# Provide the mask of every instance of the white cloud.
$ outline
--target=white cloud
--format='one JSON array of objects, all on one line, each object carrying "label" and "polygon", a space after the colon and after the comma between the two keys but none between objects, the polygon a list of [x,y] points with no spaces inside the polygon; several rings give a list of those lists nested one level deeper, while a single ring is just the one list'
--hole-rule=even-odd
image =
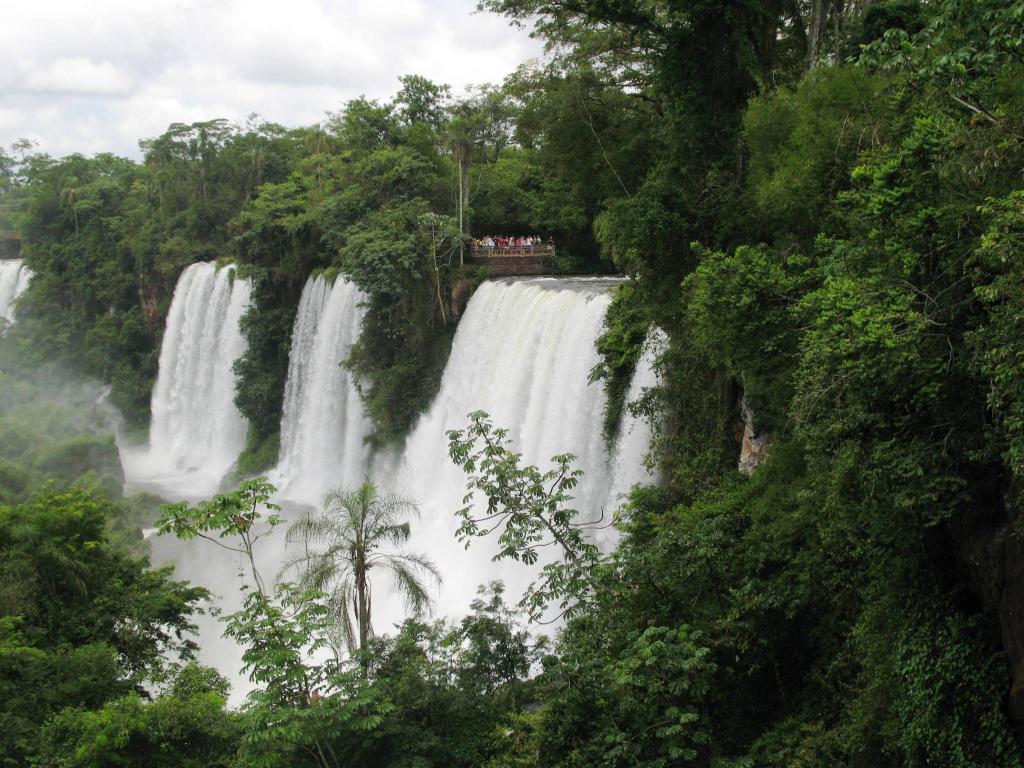
[{"label": "white cloud", "polygon": [[91,95],[102,96],[127,96],[131,89],[131,81],[109,61],[97,62],[81,57],[74,58],[60,58],[41,68],[29,67],[24,85],[27,91],[40,94]]},{"label": "white cloud", "polygon": [[470,83],[499,82],[521,62],[540,54],[540,45],[496,16],[475,13],[472,0],[204,0],[40,0],[6,6],[0,32],[0,146],[25,136],[38,140],[41,149],[54,155],[111,151],[138,157],[137,140],[160,134],[170,122],[224,117],[241,122],[250,112],[289,126],[314,123],[352,97],[386,98],[396,91],[398,75],[416,73],[452,85],[457,93]]}]

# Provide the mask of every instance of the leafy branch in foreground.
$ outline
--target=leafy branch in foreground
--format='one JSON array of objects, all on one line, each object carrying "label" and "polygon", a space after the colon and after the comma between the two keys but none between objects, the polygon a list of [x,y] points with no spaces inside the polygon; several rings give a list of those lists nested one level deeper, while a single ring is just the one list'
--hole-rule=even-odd
[{"label": "leafy branch in foreground", "polygon": [[[571,454],[562,454],[552,457],[552,468],[543,473],[536,465],[523,465],[521,456],[509,447],[508,429],[495,427],[484,411],[469,414],[470,424],[466,429],[448,431],[449,457],[468,474],[464,506],[455,513],[462,520],[457,532],[459,540],[469,545],[470,540],[498,532],[499,551],[494,560],[511,559],[531,565],[538,561],[540,549],[551,546],[560,547],[562,558],[543,566],[539,579],[529,585],[520,605],[527,609],[531,621],[538,621],[550,603],[557,601],[561,611],[556,618],[573,616],[584,605],[592,588],[592,574],[602,559],[597,547],[585,539],[585,531],[596,526],[601,520],[576,522],[577,511],[572,507],[572,489],[576,487],[583,472],[572,467],[576,457]],[[487,499],[486,512],[480,515],[474,501],[479,492]]]},{"label": "leafy branch in foreground", "polygon": [[[389,705],[380,697],[367,692],[361,680],[348,673],[336,656],[320,662],[317,655],[328,643],[336,620],[327,596],[318,590],[286,582],[278,584],[270,595],[256,566],[254,552],[257,541],[271,534],[281,520],[279,507],[269,501],[277,489],[263,477],[243,482],[236,491],[216,496],[193,507],[186,502],[162,506],[158,527],[159,534],[173,533],[182,540],[202,538],[228,551],[246,555],[256,588],[248,593],[240,610],[224,617],[225,635],[243,646],[243,671],[257,687],[249,693],[242,713],[244,734],[239,748],[246,765],[314,765],[318,768],[338,768],[342,764],[331,743],[343,724],[364,732],[377,727]],[[237,544],[223,541],[236,536]]]},{"label": "leafy branch in foreground", "polygon": [[327,685],[328,667],[305,663],[325,644],[325,631],[329,623],[329,610],[322,600],[322,594],[288,583],[279,584],[273,601],[256,592],[250,593],[239,611],[225,618],[226,628],[225,635],[238,641],[244,647],[242,673],[248,673],[250,680],[263,686],[259,694],[283,705],[302,706],[308,704],[314,692],[323,690]]},{"label": "leafy branch in foreground", "polygon": [[[263,477],[242,482],[235,491],[217,495],[192,507],[185,501],[162,506],[157,524],[158,535],[173,534],[182,541],[200,537],[225,550],[245,555],[248,561],[255,586],[262,597],[267,598],[268,594],[255,562],[254,549],[257,542],[271,533],[283,521],[278,513],[281,507],[269,501],[276,488]],[[233,536],[238,537],[238,545],[226,543],[224,539]]]}]

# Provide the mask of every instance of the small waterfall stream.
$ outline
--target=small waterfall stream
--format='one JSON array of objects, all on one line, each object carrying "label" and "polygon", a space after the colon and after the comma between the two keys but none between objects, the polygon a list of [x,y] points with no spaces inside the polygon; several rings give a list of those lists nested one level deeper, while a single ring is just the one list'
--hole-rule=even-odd
[{"label": "small waterfall stream", "polygon": [[608,501],[613,507],[636,484],[652,482],[656,479],[643,460],[650,447],[652,436],[651,424],[645,419],[635,416],[630,412],[628,404],[638,402],[646,392],[659,384],[659,376],[655,366],[658,356],[663,353],[668,344],[668,337],[660,328],[652,328],[645,343],[641,356],[637,363],[626,398],[626,407],[622,415],[611,460],[612,473]]},{"label": "small waterfall stream", "polygon": [[0,319],[7,323],[12,323],[14,319],[15,302],[22,294],[27,289],[32,276],[32,272],[21,259],[12,259],[8,260],[0,260]]}]

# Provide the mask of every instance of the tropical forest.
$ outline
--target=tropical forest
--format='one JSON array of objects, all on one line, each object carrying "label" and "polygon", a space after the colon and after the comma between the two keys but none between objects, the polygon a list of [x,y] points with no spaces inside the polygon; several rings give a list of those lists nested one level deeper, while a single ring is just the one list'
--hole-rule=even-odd
[{"label": "tropical forest", "polygon": [[[1024,0],[482,0],[457,4],[457,15],[518,35],[539,51],[493,82],[465,87],[412,71],[394,76],[387,92],[316,105],[320,122],[188,115],[138,139],[138,151],[53,152],[30,135],[0,148],[0,766],[14,768],[832,768],[1024,768]],[[0,135],[21,93],[1,77]]]}]

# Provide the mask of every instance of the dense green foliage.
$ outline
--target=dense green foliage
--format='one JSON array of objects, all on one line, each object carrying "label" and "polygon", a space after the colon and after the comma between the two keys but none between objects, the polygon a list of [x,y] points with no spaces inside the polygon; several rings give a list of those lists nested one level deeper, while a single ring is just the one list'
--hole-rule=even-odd
[{"label": "dense green foliage", "polygon": [[[857,765],[1019,765],[1022,757],[1010,724],[1020,714],[1017,614],[1015,525],[1019,515],[1015,381],[1019,378],[1015,299],[1021,153],[1024,10],[1018,3],[879,4],[848,26],[853,61],[818,66],[786,87],[754,91],[729,131],[737,143],[706,154],[703,183],[689,169],[679,171],[704,196],[705,210],[691,215],[656,163],[644,183],[661,197],[640,201],[647,191],[608,205],[596,228],[623,267],[636,275],[641,307],[673,340],[660,364],[666,381],[645,405],[666,410],[656,455],[664,467],[665,488],[637,493],[626,513],[627,536],[595,590],[598,609],[570,623],[558,646],[565,694],[554,701],[546,744],[553,765],[622,764]],[[642,659],[675,652],[695,679],[665,701],[693,720],[649,745],[650,731],[675,717],[657,711],[658,683],[644,682],[649,710],[631,709],[623,693],[601,700],[601,677],[628,663],[646,626],[694,644],[643,652]],[[602,20],[614,31],[638,23],[661,35],[674,19],[637,4],[635,20],[612,18],[628,6],[582,12],[569,4],[502,4],[541,11],[549,35],[579,37],[579,52],[592,40],[580,31]],[[749,482],[737,480],[727,466],[741,393],[753,412],[756,429],[774,438],[770,459]],[[622,314],[617,313],[603,341],[609,366],[621,358]],[[685,157],[685,145],[662,162]]]},{"label": "dense green foliage", "polygon": [[0,757],[5,765],[25,765],[25,758],[38,749],[37,731],[49,716],[64,710],[100,708],[117,698],[131,694],[135,687],[166,675],[167,651],[190,653],[194,646],[186,634],[193,628],[188,617],[206,592],[171,580],[168,570],[148,570],[146,561],[129,556],[110,542],[106,527],[115,513],[109,504],[73,491],[43,494],[20,506],[0,506],[0,550],[3,575],[0,611],[0,653],[2,696]]},{"label": "dense green foliage", "polygon": [[[468,490],[488,503],[485,517],[458,510],[465,540],[496,530],[503,558],[535,563],[541,546],[560,552],[522,602],[531,618],[556,609],[567,621],[543,660],[498,592],[483,595],[460,626],[411,619],[352,660],[340,653],[329,582],[267,586],[257,574],[244,608],[227,619],[256,687],[239,713],[224,710],[222,684],[203,670],[165,671],[152,701],[135,690],[171,637],[152,625],[161,608],[176,629],[196,594],[111,548],[108,520],[124,513],[77,490],[32,495],[41,481],[66,489],[115,472],[104,437],[57,412],[52,432],[30,399],[3,405],[0,480],[0,533],[5,579],[0,635],[11,704],[5,710],[5,759],[61,765],[160,764],[162,744],[179,744],[180,760],[229,765],[752,766],[1021,766],[1024,719],[1024,550],[1019,535],[1024,444],[1024,272],[1024,3],[1004,0],[890,0],[845,4],[811,0],[741,0],[728,6],[696,0],[484,0],[483,7],[535,26],[551,57],[459,102],[441,86],[410,76],[389,103],[355,100],[317,128],[177,126],[145,145],[146,161],[0,156],[6,217],[17,215],[36,278],[6,343],[19,363],[69,365],[112,383],[112,399],[135,425],[143,421],[162,315],[176,274],[195,259],[235,258],[255,283],[237,399],[252,424],[244,472],[273,462],[294,309],[307,275],[320,268],[351,278],[367,295],[363,333],[349,361],[383,444],[399,439],[433,395],[456,321],[450,301],[466,232],[523,228],[557,236],[566,268],[595,271],[612,263],[631,278],[609,311],[594,377],[606,381],[610,438],[648,328],[662,328],[670,342],[657,363],[662,383],[632,406],[653,419],[659,485],[634,490],[620,514],[621,546],[604,557],[583,536],[571,495],[581,478],[568,455],[554,457],[551,470],[525,465],[483,413],[451,435],[451,458],[469,473]],[[268,486],[255,480],[207,503],[168,508],[167,530],[235,540],[247,555],[262,534]],[[768,456],[750,477],[735,470],[745,427],[769,438]],[[108,596],[99,603],[78,600],[84,588]]]},{"label": "dense green foliage", "polygon": [[230,223],[258,185],[281,174],[288,145],[282,128],[258,124],[239,130],[221,119],[192,125],[173,124],[163,136],[142,143],[146,158],[142,165],[106,154],[90,158],[74,155],[58,160],[42,155],[27,155],[11,177],[16,183],[7,196],[11,207],[21,212],[16,220],[23,239],[24,256],[37,275],[20,307],[19,339],[24,362],[61,361],[111,384],[111,401],[123,412],[130,425],[139,429],[146,424],[164,315],[179,272],[193,262],[231,255]]},{"label": "dense green foliage", "polygon": [[[1024,10],[1017,2],[874,3],[845,13],[825,4],[739,4],[729,15],[701,3],[575,4],[512,0],[484,5],[530,23],[557,48],[544,98],[554,98],[557,81],[589,83],[595,93],[628,94],[617,121],[638,120],[645,143],[609,142],[615,152],[629,152],[631,181],[602,205],[594,225],[599,241],[635,280],[617,299],[600,344],[611,403],[618,406],[617,372],[634,362],[646,322],[667,330],[672,344],[659,363],[664,383],[639,405],[661,419],[654,455],[663,470],[664,487],[637,492],[625,512],[626,538],[588,593],[591,606],[567,625],[547,674],[558,682],[539,730],[542,765],[704,765],[1020,765],[1009,716],[1020,714],[1016,562],[1019,449],[1017,307],[1019,246]],[[735,478],[741,396],[773,446],[768,463],[749,482]],[[836,17],[815,54],[792,21],[805,11]]]},{"label": "dense green foliage", "polygon": [[[269,502],[274,487],[260,478],[191,508],[185,503],[164,506],[159,530],[246,554],[250,566],[242,609],[226,617],[226,634],[243,646],[243,670],[256,685],[234,722],[242,729],[234,766],[305,765],[340,768],[344,760],[372,766],[409,765],[477,766],[512,749],[510,744],[493,741],[495,729],[512,723],[533,684],[525,680],[544,643],[534,643],[505,604],[500,582],[481,589],[468,614],[457,627],[441,621],[429,624],[417,619],[429,597],[421,577],[437,574],[432,564],[413,552],[388,550],[410,538],[409,503],[397,497],[379,496],[370,482],[353,491],[336,490],[324,514],[299,518],[288,535],[303,542],[305,553],[284,570],[298,573],[299,583],[278,582],[272,591],[256,566],[257,543],[282,522],[276,506]],[[403,623],[394,638],[371,636],[368,581],[371,571],[391,574],[414,616]],[[163,696],[154,706],[178,706]],[[108,755],[126,755],[126,750],[118,744]]]}]

